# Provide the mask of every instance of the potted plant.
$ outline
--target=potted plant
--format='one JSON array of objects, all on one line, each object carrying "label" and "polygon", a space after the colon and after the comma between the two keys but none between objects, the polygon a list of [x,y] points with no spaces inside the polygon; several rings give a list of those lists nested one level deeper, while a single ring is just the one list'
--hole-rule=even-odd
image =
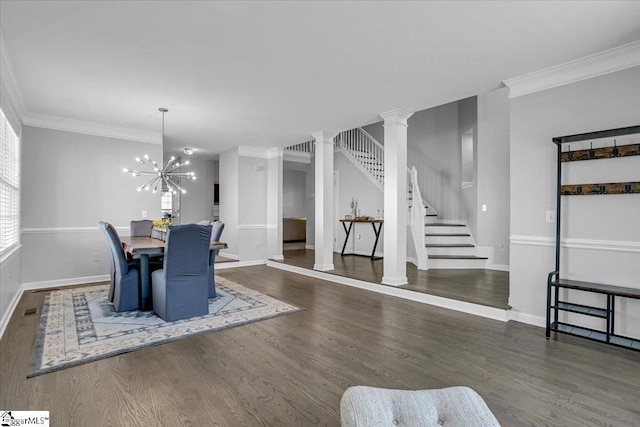
[{"label": "potted plant", "polygon": [[168,227],[171,221],[168,217],[163,219],[159,219],[153,220],[153,226],[151,236],[150,237],[165,241]]}]

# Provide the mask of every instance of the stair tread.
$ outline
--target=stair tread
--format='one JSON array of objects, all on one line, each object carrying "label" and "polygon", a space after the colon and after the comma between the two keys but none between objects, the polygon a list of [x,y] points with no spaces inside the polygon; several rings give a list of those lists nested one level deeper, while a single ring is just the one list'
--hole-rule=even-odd
[{"label": "stair tread", "polygon": [[426,217],[437,217],[437,214],[425,214]]},{"label": "stair tread", "polygon": [[426,244],[425,247],[435,247],[433,248],[439,247],[444,248],[463,247],[475,247],[475,245],[473,244]]},{"label": "stair tread", "polygon": [[431,259],[475,259],[486,260],[489,258],[485,257],[481,257],[473,255],[429,255],[428,258]]},{"label": "stair tread", "polygon": [[467,233],[425,233],[425,236],[445,237],[470,237],[471,235]]},{"label": "stair tread", "polygon": [[425,226],[445,226],[458,227],[462,227],[466,226],[465,224],[451,223],[426,223]]}]

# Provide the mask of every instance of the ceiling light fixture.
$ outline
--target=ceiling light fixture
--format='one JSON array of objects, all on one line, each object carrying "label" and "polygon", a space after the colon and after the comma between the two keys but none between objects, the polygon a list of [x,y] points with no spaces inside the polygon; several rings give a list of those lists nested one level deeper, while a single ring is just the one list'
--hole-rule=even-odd
[{"label": "ceiling light fixture", "polygon": [[[182,163],[175,162],[176,158],[172,156],[167,162],[167,164],[161,169],[159,164],[153,160],[152,161],[146,153],[142,158],[136,156],[135,161],[151,170],[140,171],[124,168],[122,172],[131,173],[134,178],[141,175],[153,175],[155,176],[147,183],[136,188],[138,192],[143,190],[148,191],[151,189],[153,193],[157,192],[158,187],[166,186],[167,190],[175,194],[180,190],[183,194],[187,191],[181,187],[175,180],[183,177],[187,179],[196,180],[195,172],[182,172],[178,171],[179,168],[189,164],[189,160]],[[169,110],[161,107],[159,110],[162,114],[162,140],[164,140],[164,114]]]},{"label": "ceiling light fixture", "polygon": [[184,148],[184,150],[183,150],[186,155],[192,155],[194,151],[194,149],[190,148]]}]

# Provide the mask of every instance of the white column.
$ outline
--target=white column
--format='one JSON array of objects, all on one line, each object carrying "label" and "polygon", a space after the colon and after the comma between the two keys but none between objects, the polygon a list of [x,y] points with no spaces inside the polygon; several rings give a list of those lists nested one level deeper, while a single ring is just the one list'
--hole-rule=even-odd
[{"label": "white column", "polygon": [[315,259],[314,270],[325,271],[334,269],[333,260],[333,177],[334,145],[333,140],[336,134],[321,131],[312,134],[315,140]]},{"label": "white column", "polygon": [[384,120],[384,169],[385,173],[384,182],[384,252],[382,284],[397,286],[409,283],[406,276],[407,246],[407,203],[406,199],[407,189],[407,120],[413,114],[398,109],[379,114]]},{"label": "white column", "polygon": [[266,244],[267,248],[267,257],[276,260],[284,260],[283,253],[283,148],[273,148],[268,151],[267,157],[268,161],[267,186],[267,240]]}]

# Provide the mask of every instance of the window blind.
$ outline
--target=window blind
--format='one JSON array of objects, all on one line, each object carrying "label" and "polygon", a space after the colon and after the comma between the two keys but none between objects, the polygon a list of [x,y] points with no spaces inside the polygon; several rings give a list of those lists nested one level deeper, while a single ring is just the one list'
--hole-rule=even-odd
[{"label": "window blind", "polygon": [[19,189],[20,178],[19,171],[19,139],[10,124],[1,108],[0,111],[0,135],[1,139],[0,144],[0,254],[2,254],[19,242],[19,208],[20,204]]}]

